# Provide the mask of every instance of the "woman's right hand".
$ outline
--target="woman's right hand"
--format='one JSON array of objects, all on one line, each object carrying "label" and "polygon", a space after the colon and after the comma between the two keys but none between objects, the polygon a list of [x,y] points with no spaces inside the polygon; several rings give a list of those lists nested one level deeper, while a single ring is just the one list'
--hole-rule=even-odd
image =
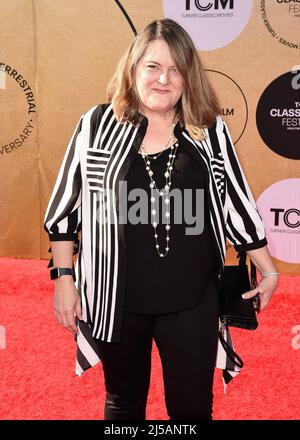
[{"label": "woman's right hand", "polygon": [[81,303],[80,298],[72,278],[72,276],[66,275],[55,280],[55,290],[53,304],[54,308],[54,312],[56,320],[68,330],[74,334],[77,333],[77,327],[75,321],[75,315],[78,319],[82,319],[81,312]]}]

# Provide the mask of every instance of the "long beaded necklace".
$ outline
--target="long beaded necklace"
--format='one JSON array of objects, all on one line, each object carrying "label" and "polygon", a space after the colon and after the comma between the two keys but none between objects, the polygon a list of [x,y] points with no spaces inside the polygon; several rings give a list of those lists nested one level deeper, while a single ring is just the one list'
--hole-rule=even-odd
[{"label": "long beaded necklace", "polygon": [[[161,257],[165,257],[169,250],[170,234],[169,236],[171,227],[169,222],[170,220],[170,204],[169,193],[171,186],[171,177],[173,168],[173,164],[175,159],[178,147],[178,139],[174,136],[174,132],[175,122],[173,125],[173,132],[167,144],[164,149],[159,155],[166,149],[171,139],[172,139],[171,151],[168,157],[166,172],[164,174],[166,182],[164,187],[165,191],[157,189],[156,183],[152,176],[153,176],[153,172],[150,167],[151,163],[149,159],[150,158],[145,151],[142,143],[141,148],[141,154],[144,160],[148,174],[150,178],[151,182],[149,186],[151,190],[151,222],[154,229],[155,246],[159,256]],[[166,235],[166,242],[165,253],[161,252],[158,240],[157,227],[155,203],[156,202],[155,193],[157,192],[159,196],[166,196],[164,202],[166,205],[166,209],[165,216],[167,220],[167,224],[165,225]],[[158,156],[153,157],[155,160]]]}]

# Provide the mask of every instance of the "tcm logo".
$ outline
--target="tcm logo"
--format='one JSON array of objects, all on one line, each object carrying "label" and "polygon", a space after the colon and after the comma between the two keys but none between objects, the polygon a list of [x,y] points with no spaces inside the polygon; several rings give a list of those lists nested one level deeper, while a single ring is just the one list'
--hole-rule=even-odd
[{"label": "tcm logo", "polygon": [[279,226],[281,220],[282,221],[283,221],[286,226],[292,228],[296,228],[300,226],[300,210],[296,208],[291,208],[286,210],[281,208],[272,208],[271,207],[270,212],[274,212],[274,226]]},{"label": "tcm logo", "polygon": [[4,326],[0,325],[0,349],[6,349],[6,331]]},{"label": "tcm logo", "polygon": [[214,0],[214,2],[202,0],[186,0],[186,10],[190,10],[191,8],[191,4],[195,3],[194,4],[197,9],[201,11],[207,11],[213,8],[216,10],[223,9],[223,10],[227,8],[227,6],[229,10],[234,8],[234,0]]},{"label": "tcm logo", "polygon": [[296,334],[295,335],[292,339],[292,340],[291,344],[293,349],[296,350],[300,349],[300,325],[295,325],[292,329],[292,334]]}]

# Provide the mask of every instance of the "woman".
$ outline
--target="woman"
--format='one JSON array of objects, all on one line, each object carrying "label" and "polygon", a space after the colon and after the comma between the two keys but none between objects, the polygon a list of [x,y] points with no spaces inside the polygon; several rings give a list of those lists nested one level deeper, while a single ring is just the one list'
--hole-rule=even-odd
[{"label": "woman", "polygon": [[[223,272],[227,240],[238,250],[245,250],[259,270],[265,273],[257,288],[247,293],[246,298],[254,297],[259,290],[262,310],[267,306],[277,285],[277,273],[267,248],[265,229],[237,157],[226,125],[220,115],[220,108],[214,92],[207,79],[193,43],[188,34],[174,21],[166,19],[152,22],[136,38],[120,62],[108,89],[109,103],[95,106],[81,116],[68,147],[46,212],[44,226],[49,235],[55,268],[51,270],[55,283],[54,309],[57,321],[74,334],[77,341],[77,376],[101,360],[105,377],[106,390],[105,419],[144,419],[150,378],[152,337],[156,342],[162,362],[166,405],[170,419],[212,419],[214,367],[222,354],[217,335],[219,324],[219,306],[217,296],[217,282]],[[81,230],[81,236],[76,267],[76,283],[72,280],[73,250]],[[178,197],[170,197],[173,189],[190,215],[175,221],[179,210]],[[189,229],[191,218],[197,222],[201,217],[201,224]],[[137,207],[132,203],[138,198]]]}]

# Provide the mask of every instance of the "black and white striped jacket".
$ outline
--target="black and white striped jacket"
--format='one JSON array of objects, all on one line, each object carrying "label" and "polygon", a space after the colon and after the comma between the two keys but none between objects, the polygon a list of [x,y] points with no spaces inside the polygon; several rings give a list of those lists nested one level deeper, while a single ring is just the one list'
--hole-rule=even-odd
[{"label": "black and white striped jacket", "polygon": [[[63,240],[77,240],[81,230],[76,266],[76,287],[81,298],[83,320],[78,322],[76,372],[77,376],[100,361],[94,338],[109,342],[119,342],[120,336],[124,295],[125,273],[125,258],[124,225],[119,220],[119,182],[126,179],[126,174],[138,151],[147,129],[148,120],[144,116],[138,125],[117,122],[111,104],[102,104],[93,107],[81,116],[68,146],[45,214],[44,227],[49,235],[50,241]],[[243,172],[241,168],[227,127],[221,116],[217,116],[215,124],[211,128],[205,129],[206,138],[202,142],[192,138],[187,129],[180,130],[179,122],[175,128],[175,134],[179,141],[180,147],[186,148],[194,155],[195,160],[204,162],[209,172],[209,204],[211,223],[219,256],[220,266],[220,274],[223,270],[226,251],[226,239],[238,250],[252,250],[266,245],[265,228]],[[217,365],[233,377],[240,370],[229,361],[219,342]],[[229,332],[226,340],[231,343]]]}]

